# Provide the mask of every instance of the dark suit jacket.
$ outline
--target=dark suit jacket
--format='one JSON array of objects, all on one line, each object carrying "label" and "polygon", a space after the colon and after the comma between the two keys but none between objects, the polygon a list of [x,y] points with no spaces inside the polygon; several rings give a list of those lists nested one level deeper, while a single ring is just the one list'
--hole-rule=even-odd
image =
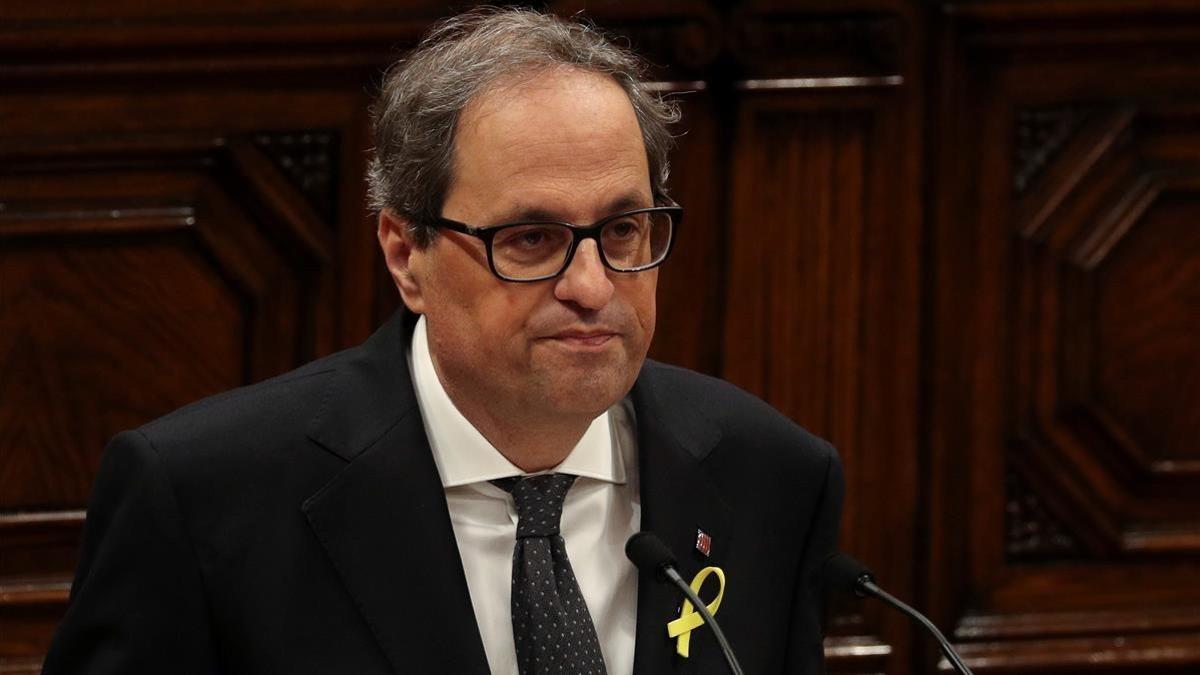
[{"label": "dark suit jacket", "polygon": [[[45,673],[289,673],[484,673],[488,671],[440,481],[430,451],[406,363],[407,327],[399,313],[365,343],[269,381],[201,401],[113,440],[105,454],[87,517],[82,556],[67,612],[46,659]],[[708,564],[722,566],[728,581],[718,617],[748,674],[822,672],[819,593],[821,561],[834,544],[844,487],[835,451],[763,403],[726,383],[678,368],[647,361],[632,392],[638,425],[643,529],[658,533],[678,557],[686,579]],[[675,592],[644,574],[639,580],[635,673],[725,673],[716,641],[705,627],[693,634],[690,659],[678,658],[664,626],[679,613]],[[694,551],[697,527],[712,535],[711,558]]]}]

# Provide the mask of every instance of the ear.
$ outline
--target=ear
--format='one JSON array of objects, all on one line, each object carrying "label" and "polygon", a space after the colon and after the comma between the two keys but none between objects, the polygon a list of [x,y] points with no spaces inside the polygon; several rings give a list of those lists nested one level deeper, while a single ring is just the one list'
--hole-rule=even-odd
[{"label": "ear", "polygon": [[410,227],[410,221],[388,209],[383,209],[379,215],[377,236],[389,271],[405,304],[412,312],[420,314],[424,312],[424,304],[420,275],[414,272],[414,257],[418,258],[423,254],[416,246]]}]

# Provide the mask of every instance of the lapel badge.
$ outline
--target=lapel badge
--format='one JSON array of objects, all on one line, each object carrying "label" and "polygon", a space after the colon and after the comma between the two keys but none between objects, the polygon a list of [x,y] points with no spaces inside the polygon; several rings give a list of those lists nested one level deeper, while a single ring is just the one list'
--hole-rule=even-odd
[{"label": "lapel badge", "polygon": [[697,527],[697,534],[696,538],[695,549],[705,557],[709,557],[711,553],[712,541],[712,537]]}]

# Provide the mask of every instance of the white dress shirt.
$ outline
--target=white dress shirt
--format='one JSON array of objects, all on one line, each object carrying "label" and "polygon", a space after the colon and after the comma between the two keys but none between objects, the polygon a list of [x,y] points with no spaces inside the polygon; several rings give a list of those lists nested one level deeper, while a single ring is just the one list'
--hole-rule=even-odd
[{"label": "white dress shirt", "polygon": [[[476,619],[491,672],[498,675],[517,674],[510,605],[512,560],[518,516],[511,495],[488,481],[495,479],[526,474],[502,455],[456,408],[439,380],[429,352],[425,320],[422,316],[416,325],[408,357],[424,425],[446,495],[450,518],[462,561]],[[608,675],[632,674],[636,623],[637,574],[623,553],[626,540],[640,528],[640,506],[637,476],[636,421],[628,396],[595,419],[565,460],[551,471],[579,476],[565,498],[560,529],[573,570],[594,623]]]}]

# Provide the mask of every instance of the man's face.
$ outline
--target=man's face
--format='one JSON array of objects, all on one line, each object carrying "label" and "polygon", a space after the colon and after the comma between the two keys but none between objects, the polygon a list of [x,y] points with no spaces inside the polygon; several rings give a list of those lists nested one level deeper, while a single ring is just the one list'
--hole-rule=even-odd
[{"label": "man's face", "polygon": [[[409,258],[410,288],[400,287],[411,309],[425,314],[432,353],[441,380],[457,403],[483,407],[490,414],[529,418],[595,416],[627,394],[638,374],[654,331],[657,270],[628,274],[611,272],[602,265],[593,241],[582,241],[569,267],[556,279],[530,283],[506,283],[489,271],[482,240],[444,229],[427,249],[413,249]],[[527,81],[495,87],[472,102],[460,117],[451,183],[442,216],[479,227],[529,219],[552,219],[587,225],[621,210],[653,206],[646,155],[635,113],[623,90],[607,76],[556,68]]]}]

